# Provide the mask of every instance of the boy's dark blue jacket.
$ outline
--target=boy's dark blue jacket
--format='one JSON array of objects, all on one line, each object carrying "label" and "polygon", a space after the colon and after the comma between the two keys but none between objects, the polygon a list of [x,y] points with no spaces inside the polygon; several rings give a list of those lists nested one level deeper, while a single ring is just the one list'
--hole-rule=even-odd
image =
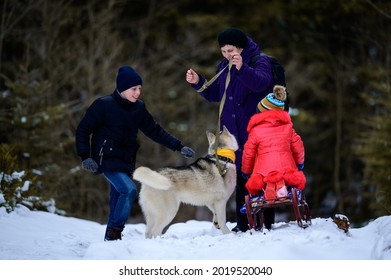
[{"label": "boy's dark blue jacket", "polygon": [[99,173],[109,171],[124,172],[130,174],[134,171],[137,151],[139,147],[137,140],[138,129],[140,130],[147,136],[154,141],[174,151],[180,151],[183,146],[179,140],[164,130],[153,118],[146,108],[144,103],[138,100],[134,103],[122,98],[116,90],[113,94],[96,99],[87,110],[76,130],[76,147],[77,153],[83,160],[89,157],[93,158],[99,166]]}]

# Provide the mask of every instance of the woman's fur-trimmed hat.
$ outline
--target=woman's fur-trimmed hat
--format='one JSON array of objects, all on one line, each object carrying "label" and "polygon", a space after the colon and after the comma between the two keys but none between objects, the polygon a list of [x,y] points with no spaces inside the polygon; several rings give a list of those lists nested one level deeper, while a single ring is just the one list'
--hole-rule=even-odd
[{"label": "woman's fur-trimmed hat", "polygon": [[248,43],[248,39],[245,33],[240,30],[241,29],[235,28],[229,28],[218,34],[218,36],[217,40],[219,44],[220,48],[221,47],[225,45],[232,45],[240,48],[244,48],[246,47]]}]

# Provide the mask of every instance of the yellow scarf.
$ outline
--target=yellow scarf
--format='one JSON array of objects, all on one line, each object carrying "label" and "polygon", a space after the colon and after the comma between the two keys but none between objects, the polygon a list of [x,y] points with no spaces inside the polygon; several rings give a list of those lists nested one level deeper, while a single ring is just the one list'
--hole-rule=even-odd
[{"label": "yellow scarf", "polygon": [[225,157],[230,159],[234,163],[235,163],[236,157],[235,152],[233,150],[225,148],[222,148],[217,150],[217,155]]}]

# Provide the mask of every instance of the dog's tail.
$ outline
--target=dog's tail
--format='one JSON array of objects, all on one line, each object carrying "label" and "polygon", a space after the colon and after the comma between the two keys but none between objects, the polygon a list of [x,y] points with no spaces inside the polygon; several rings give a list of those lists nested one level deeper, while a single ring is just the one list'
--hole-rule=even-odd
[{"label": "dog's tail", "polygon": [[172,186],[172,185],[169,179],[157,172],[150,169],[151,168],[145,167],[139,167],[134,171],[133,175],[133,179],[134,179],[142,183],[152,187],[156,189],[165,190],[169,190]]}]

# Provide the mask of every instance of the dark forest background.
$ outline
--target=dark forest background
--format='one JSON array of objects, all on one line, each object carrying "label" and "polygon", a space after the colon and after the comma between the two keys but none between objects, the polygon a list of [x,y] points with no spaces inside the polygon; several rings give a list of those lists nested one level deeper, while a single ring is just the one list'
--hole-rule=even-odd
[{"label": "dark forest background", "polygon": [[[212,78],[218,62],[222,58],[216,39],[218,33],[228,27],[239,27],[253,38],[265,52],[278,58],[286,69],[287,83],[291,98],[292,119],[297,132],[302,136],[306,150],[305,173],[307,177],[306,195],[313,217],[329,217],[337,212],[347,215],[353,224],[361,225],[376,217],[391,214],[391,69],[391,1],[369,0],[292,0],[288,1],[230,0],[182,0],[122,0],[96,1],[2,0],[1,4],[0,41],[0,155],[2,169],[25,170],[39,196],[56,200],[56,207],[65,210],[67,215],[105,223],[108,212],[108,185],[102,176],[93,175],[81,169],[81,163],[75,152],[74,141],[75,129],[86,109],[96,97],[112,93],[115,88],[115,78],[118,66],[131,65],[141,74],[144,82],[141,98],[161,125],[195,150],[197,156],[204,156],[207,148],[206,130],[215,130],[218,114],[218,104],[207,103],[185,82],[185,72],[190,67]],[[140,133],[137,165],[146,165],[155,168],[189,163],[178,153],[174,153],[154,143]],[[202,207],[183,206],[175,222],[190,219],[208,219],[209,215]],[[129,222],[134,223],[144,220],[136,201]],[[229,201],[228,219],[233,221],[234,202]]]}]

